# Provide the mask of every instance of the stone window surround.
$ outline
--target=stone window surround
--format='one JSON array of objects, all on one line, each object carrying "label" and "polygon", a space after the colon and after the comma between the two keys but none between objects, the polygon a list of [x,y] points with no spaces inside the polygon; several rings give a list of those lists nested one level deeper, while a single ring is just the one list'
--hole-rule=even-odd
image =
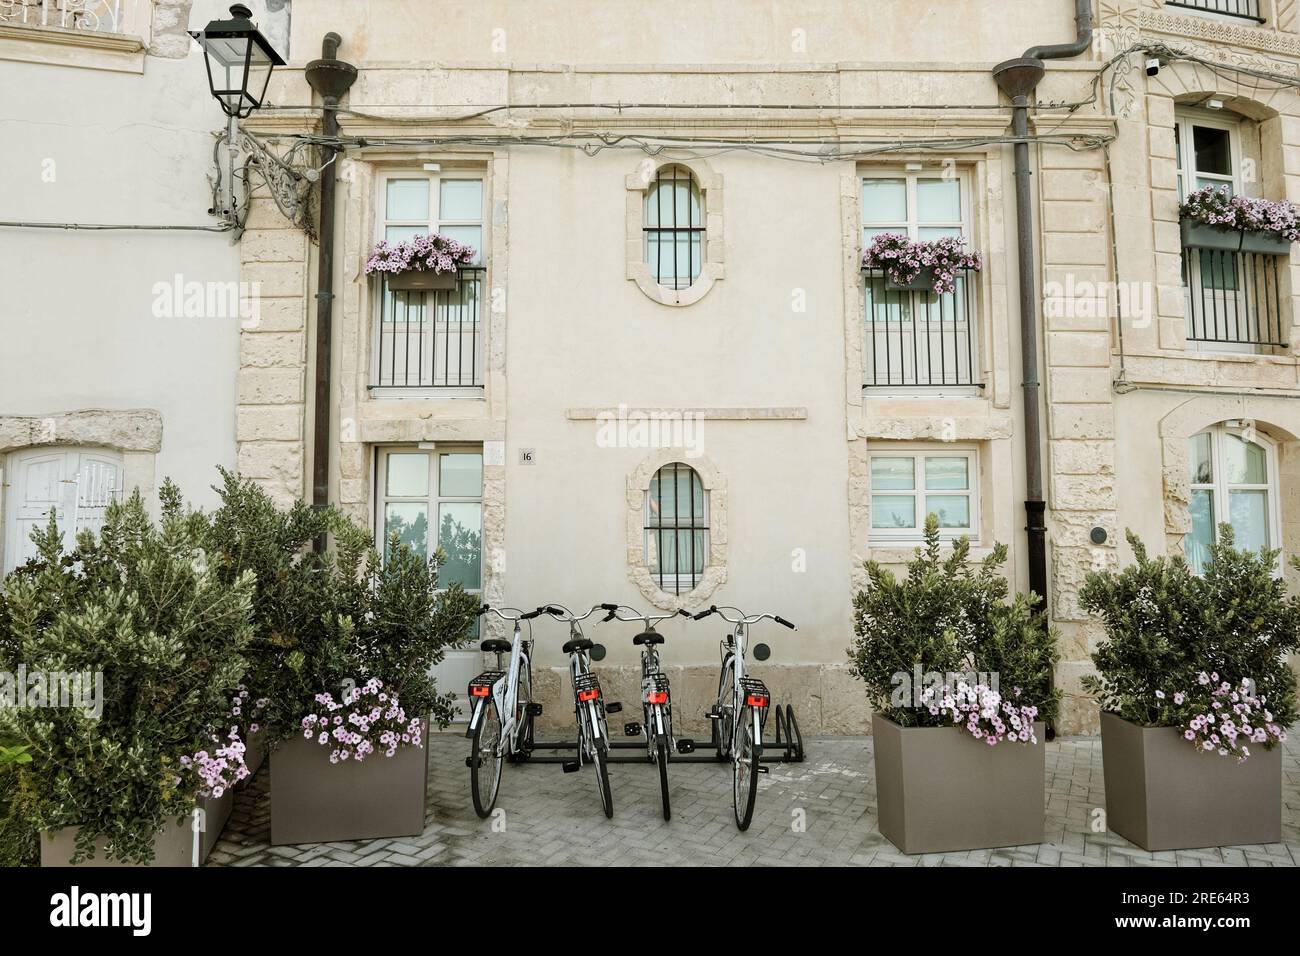
[{"label": "stone window surround", "polygon": [[[648,298],[662,305],[675,307],[688,306],[700,301],[725,274],[722,176],[703,159],[674,159],[665,157],[658,161],[643,158],[636,170],[626,175],[626,279],[634,282]],[[645,260],[643,227],[646,196],[659,168],[676,166],[690,171],[699,185],[705,225],[704,258],[699,277],[686,289],[674,290],[661,286],[653,277]]]},{"label": "stone window surround", "polygon": [[[112,449],[122,455],[123,489],[139,490],[147,502],[152,500],[156,479],[155,472],[156,456],[162,445],[162,416],[154,409],[85,409],[42,416],[0,416],[0,523],[7,517],[8,503],[4,500],[10,482],[3,472],[9,453],[39,447],[96,447]],[[4,538],[0,535],[0,551]]]},{"label": "stone window surround", "polygon": [[[706,456],[692,457],[685,456],[682,449],[658,449],[649,455],[628,475],[626,484],[628,577],[654,606],[663,610],[698,608],[727,580],[727,501],[725,480],[718,468]],[[645,559],[645,498],[652,478],[662,467],[674,463],[684,463],[696,471],[708,496],[709,532],[709,551],[708,560],[699,584],[690,591],[679,595],[662,591],[653,579]]]},{"label": "stone window surround", "polygon": [[190,0],[137,0],[135,22],[128,21],[124,32],[116,33],[100,30],[78,29],[0,21],[0,59],[141,74],[144,70],[146,55],[175,59],[184,59],[194,47],[192,39],[186,33],[191,6]]}]

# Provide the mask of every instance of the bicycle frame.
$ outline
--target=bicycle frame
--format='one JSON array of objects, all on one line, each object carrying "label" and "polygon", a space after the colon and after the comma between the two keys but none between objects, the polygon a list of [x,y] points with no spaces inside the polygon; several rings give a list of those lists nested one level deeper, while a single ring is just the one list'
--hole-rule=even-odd
[{"label": "bicycle frame", "polygon": [[[495,752],[495,756],[513,755],[517,752],[515,736],[520,724],[516,713],[517,709],[519,676],[523,667],[531,665],[529,654],[525,646],[532,642],[523,638],[520,619],[515,619],[511,647],[511,654],[508,669],[491,685],[491,696],[495,703],[501,724],[501,734]],[[485,699],[479,698],[473,709],[466,736],[471,737],[478,726],[485,709]]]}]

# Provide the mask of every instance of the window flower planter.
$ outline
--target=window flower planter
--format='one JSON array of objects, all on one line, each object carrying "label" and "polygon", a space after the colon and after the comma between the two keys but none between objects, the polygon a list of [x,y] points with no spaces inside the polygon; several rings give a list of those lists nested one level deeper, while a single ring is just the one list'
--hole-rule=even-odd
[{"label": "window flower planter", "polygon": [[422,722],[421,738],[425,744],[399,746],[392,758],[376,752],[360,762],[350,759],[332,765],[328,748],[296,734],[283,742],[271,755],[271,844],[276,845],[341,841],[417,835],[423,832],[427,776],[427,720]]},{"label": "window flower planter", "polygon": [[394,291],[417,291],[450,290],[456,288],[458,273],[454,271],[441,273],[427,270],[410,270],[405,272],[389,274],[387,278],[387,289]]},{"label": "window flower planter", "polygon": [[879,831],[905,854],[919,854],[1041,843],[1044,835],[1045,724],[1037,721],[1034,725],[1039,744],[1004,742],[992,747],[956,727],[903,727],[877,713],[872,719]]},{"label": "window flower planter", "polygon": [[1272,234],[1204,224],[1188,218],[1179,220],[1183,248],[1194,248],[1258,253],[1276,255],[1290,255],[1291,241]]},{"label": "window flower planter", "polygon": [[439,233],[428,233],[400,242],[392,243],[382,240],[375,245],[364,267],[365,275],[385,275],[389,289],[398,291],[417,290],[447,290],[456,288],[459,267],[472,265],[477,255],[475,249]]},{"label": "window flower planter", "polygon": [[1108,828],[1148,851],[1275,843],[1281,841],[1281,747],[1253,749],[1248,760],[1242,763],[1213,754],[1199,753],[1184,740],[1178,727],[1145,727],[1103,710],[1101,717],[1103,768]]},{"label": "window flower planter", "polygon": [[935,270],[931,268],[923,268],[912,280],[905,282],[896,281],[891,277],[891,273],[886,270],[884,284],[886,291],[914,291],[933,292],[935,283]]}]

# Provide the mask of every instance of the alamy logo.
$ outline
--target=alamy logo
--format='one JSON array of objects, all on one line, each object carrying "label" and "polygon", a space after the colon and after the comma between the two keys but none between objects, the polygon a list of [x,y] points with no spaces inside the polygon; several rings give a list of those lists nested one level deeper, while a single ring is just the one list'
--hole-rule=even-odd
[{"label": "alamy logo", "polygon": [[620,404],[617,409],[601,411],[597,415],[597,446],[601,448],[683,448],[687,458],[695,458],[703,453],[704,413],[696,411],[682,410],[643,410],[631,409],[625,404]]},{"label": "alamy logo", "polygon": [[75,884],[68,893],[56,893],[51,898],[50,925],[59,928],[92,927],[131,927],[134,936],[148,936],[151,931],[151,893],[111,893],[81,892]]},{"label": "alamy logo", "polygon": [[152,287],[152,314],[157,318],[237,319],[246,327],[255,328],[260,322],[260,282],[185,281],[183,274],[176,273],[170,281],[158,281]]},{"label": "alamy logo", "polygon": [[0,671],[0,710],[7,708],[33,709],[38,708],[78,708],[91,718],[101,717],[103,710],[104,677],[102,672],[27,671],[26,665],[20,665],[17,672]]}]

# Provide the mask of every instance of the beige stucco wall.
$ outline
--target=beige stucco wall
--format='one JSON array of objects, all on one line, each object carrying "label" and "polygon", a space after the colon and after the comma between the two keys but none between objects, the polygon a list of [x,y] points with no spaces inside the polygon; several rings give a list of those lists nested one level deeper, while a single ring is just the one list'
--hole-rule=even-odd
[{"label": "beige stucco wall", "polygon": [[[716,477],[715,504],[727,523],[708,588],[683,604],[727,603],[778,611],[800,624],[799,633],[764,632],[775,654],[758,672],[799,709],[806,733],[865,730],[866,706],[842,664],[851,633],[850,596],[866,557],[898,566],[909,551],[870,542],[867,453],[905,441],[962,441],[978,448],[981,517],[978,556],[998,540],[1012,545],[1008,573],[1025,588],[1022,420],[1011,148],[997,143],[803,164],[744,152],[665,151],[654,162],[695,162],[717,200],[710,208],[710,281],[691,304],[663,304],[636,281],[626,246],[638,240],[629,183],[645,154],[628,148],[585,153],[502,142],[502,137],[574,132],[767,138],[1001,137],[1010,117],[987,71],[1032,44],[1066,40],[1073,30],[1070,2],[998,4],[996,16],[977,16],[968,4],[846,3],[666,3],[654,21],[692,29],[648,29],[602,2],[436,4],[361,2],[342,7],[298,1],[293,12],[293,63],[276,78],[274,99],[290,107],[310,102],[300,69],[328,28],[344,36],[340,55],[362,68],[342,126],[372,143],[340,160],[334,419],[338,433],[331,494],[362,521],[375,513],[371,473],[377,444],[481,440],[505,452],[485,477],[485,594],[492,603],[675,603],[646,593],[631,564],[638,557],[635,480],[673,454],[598,445],[596,412],[617,408],[704,411],[702,472]],[[1173,106],[1212,92],[1260,126],[1245,151],[1259,163],[1261,195],[1300,197],[1300,127],[1292,93],[1250,94],[1201,66],[1171,64],[1149,81],[1135,61],[1098,100],[1069,114],[1046,109],[1035,115],[1034,171],[1036,284],[1129,281],[1150,294],[1150,315],[1047,311],[1041,316],[1051,607],[1061,635],[1064,732],[1094,732],[1097,709],[1080,688],[1100,632],[1077,604],[1085,572],[1127,560],[1125,527],[1154,544],[1177,549],[1187,521],[1179,455],[1188,435],[1226,417],[1251,418],[1280,441],[1284,476],[1295,470],[1294,433],[1295,356],[1215,356],[1186,349],[1173,173]],[[481,399],[378,399],[368,390],[373,290],[359,272],[374,229],[375,176],[386,167],[456,160],[482,163],[490,196],[491,244],[488,284],[502,305],[485,315],[489,361]],[[940,164],[947,158],[973,182],[972,231],[987,264],[978,284],[981,394],[956,398],[863,395],[858,175],[878,162]],[[239,425],[240,462],[285,498],[303,493],[310,462],[298,423],[310,414],[313,248],[287,235],[266,206],[243,243],[244,270],[273,284],[282,323],[244,333]],[[1100,2],[1097,34],[1089,57],[1051,63],[1041,101],[1082,101],[1102,60],[1139,41],[1172,43],[1208,59],[1295,74],[1300,56],[1294,3],[1278,0],[1265,27],[1165,10],[1157,0]],[[712,691],[718,624],[666,626],[686,727]],[[456,119],[502,103],[743,103],[753,109],[519,110]],[[625,699],[633,699],[631,629],[593,628],[612,649],[602,671]],[[264,134],[315,128],[315,112],[286,110],[256,118]],[[394,147],[384,137],[483,136],[483,144]],[[539,623],[540,668],[559,666],[560,629]],[[1290,503],[1300,491],[1283,480],[1284,542],[1300,541]],[[1066,136],[1115,137],[1108,150],[1065,147]],[[550,705],[562,700],[560,677],[548,671],[537,683]],[[928,110],[935,103],[985,105],[998,109]],[[901,105],[900,110],[852,110],[852,104]],[[815,105],[816,110],[772,110],[775,103]],[[1105,546],[1090,542],[1093,527],[1107,530]]]}]

